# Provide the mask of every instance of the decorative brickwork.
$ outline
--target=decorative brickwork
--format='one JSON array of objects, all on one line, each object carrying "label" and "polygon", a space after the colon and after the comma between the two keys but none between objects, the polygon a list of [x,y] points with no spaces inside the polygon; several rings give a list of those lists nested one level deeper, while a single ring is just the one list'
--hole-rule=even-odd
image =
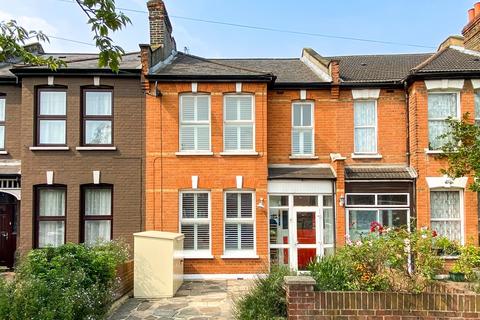
[{"label": "decorative brickwork", "polygon": [[480,315],[480,295],[461,293],[445,292],[449,290],[439,287],[431,293],[412,294],[408,293],[380,292],[322,292],[314,291],[315,280],[307,275],[299,277],[286,277],[285,281],[287,300],[288,320],[301,320],[340,319],[354,320],[358,319],[399,320],[416,319],[420,320],[447,319],[478,319]]}]

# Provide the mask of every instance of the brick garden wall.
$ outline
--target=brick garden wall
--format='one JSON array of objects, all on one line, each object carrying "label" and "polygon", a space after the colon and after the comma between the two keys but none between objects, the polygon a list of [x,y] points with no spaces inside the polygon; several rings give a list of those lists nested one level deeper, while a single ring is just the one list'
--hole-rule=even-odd
[{"label": "brick garden wall", "polygon": [[358,319],[376,319],[380,320],[395,319],[403,320],[412,319],[424,320],[437,319],[478,319],[480,315],[480,295],[470,294],[459,292],[450,292],[438,285],[431,293],[414,294],[387,292],[324,292],[314,291],[315,280],[307,275],[299,277],[286,277],[285,282],[287,299],[288,319],[294,320],[341,319],[353,320]]}]

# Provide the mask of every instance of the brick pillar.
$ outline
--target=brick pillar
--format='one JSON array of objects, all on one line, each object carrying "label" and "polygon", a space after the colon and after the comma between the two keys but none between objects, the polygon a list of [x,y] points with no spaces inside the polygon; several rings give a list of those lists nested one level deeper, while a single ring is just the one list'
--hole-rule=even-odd
[{"label": "brick pillar", "polygon": [[309,276],[288,276],[284,278],[288,317],[289,320],[301,320],[314,319],[315,301],[315,294],[314,290],[315,280]]},{"label": "brick pillar", "polygon": [[335,215],[336,245],[341,246],[345,244],[346,225],[345,210],[344,204],[341,205],[341,198],[345,199],[345,179],[344,175],[345,159],[347,159],[339,154],[331,154],[332,163],[331,164],[335,172],[336,176],[336,188]]}]

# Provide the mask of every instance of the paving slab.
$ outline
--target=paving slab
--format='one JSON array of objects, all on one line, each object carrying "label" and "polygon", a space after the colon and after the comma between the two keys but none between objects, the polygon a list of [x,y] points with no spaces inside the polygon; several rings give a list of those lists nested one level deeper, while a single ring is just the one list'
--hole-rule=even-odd
[{"label": "paving slab", "polygon": [[160,299],[137,299],[133,298],[129,299],[110,316],[109,320],[196,320],[224,320],[233,318],[232,311],[234,300],[238,299],[242,294],[246,293],[254,281],[251,280],[209,280],[207,281],[186,281],[178,291],[175,297]]}]

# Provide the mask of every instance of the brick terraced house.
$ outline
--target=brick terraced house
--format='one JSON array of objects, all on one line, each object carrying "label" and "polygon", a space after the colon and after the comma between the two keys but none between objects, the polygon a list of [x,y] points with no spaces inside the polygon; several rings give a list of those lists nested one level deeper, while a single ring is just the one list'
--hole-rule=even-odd
[{"label": "brick terraced house", "polygon": [[[107,69],[98,69],[98,54],[47,54],[67,61],[67,66],[54,72],[48,69],[17,64],[13,61],[0,64],[0,264],[12,267],[16,253],[21,254],[32,248],[60,245],[67,242],[95,243],[102,240],[123,239],[128,243],[133,244],[133,233],[143,230],[144,116],[144,95],[140,86],[141,66],[139,52],[124,56],[120,72],[116,74]],[[38,54],[45,54],[40,46],[32,46]]]},{"label": "brick terraced house", "polygon": [[447,130],[446,119],[470,112],[480,121],[480,16],[480,3],[470,11],[468,23],[461,36],[449,37],[435,53],[323,57],[312,49],[304,49],[300,58],[284,59],[211,59],[178,52],[172,34],[172,28],[163,0],[152,0],[148,2],[151,44],[141,46],[142,68],[142,85],[146,91],[146,172],[145,177],[146,213],[146,229],[180,232],[184,234],[185,273],[191,278],[244,277],[265,271],[269,264],[287,265],[302,271],[313,257],[334,253],[334,247],[344,245],[347,235],[353,240],[369,230],[371,222],[376,221],[388,226],[428,226],[453,240],[478,244],[478,195],[468,189],[469,177],[450,179],[439,172],[446,164],[437,158],[442,142],[438,137]]}]

